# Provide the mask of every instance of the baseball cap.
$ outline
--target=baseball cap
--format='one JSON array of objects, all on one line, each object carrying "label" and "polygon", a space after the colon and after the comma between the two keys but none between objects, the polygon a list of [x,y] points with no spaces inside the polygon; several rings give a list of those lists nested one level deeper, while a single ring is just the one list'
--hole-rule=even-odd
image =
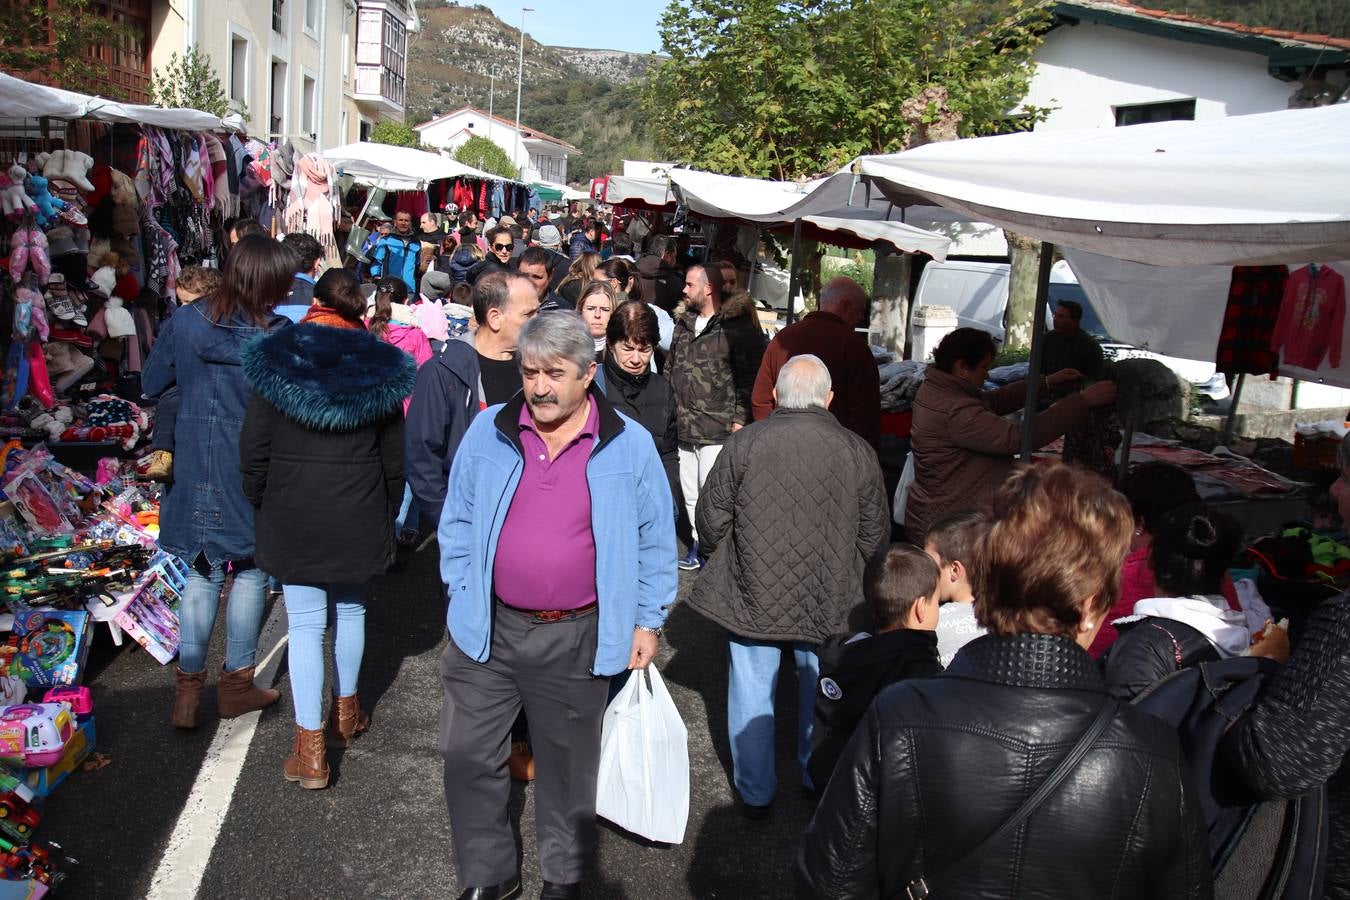
[{"label": "baseball cap", "polygon": [[547,224],[540,226],[537,232],[537,239],[540,246],[552,249],[558,249],[561,245],[561,235],[557,227],[551,224]]},{"label": "baseball cap", "polygon": [[517,224],[516,220],[511,215],[504,215],[499,219],[498,219],[496,224],[499,226],[511,226]]}]

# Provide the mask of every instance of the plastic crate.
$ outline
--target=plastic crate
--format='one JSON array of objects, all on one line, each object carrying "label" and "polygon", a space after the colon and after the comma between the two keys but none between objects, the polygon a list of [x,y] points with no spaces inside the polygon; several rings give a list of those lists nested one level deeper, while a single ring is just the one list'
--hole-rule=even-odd
[{"label": "plastic crate", "polygon": [[1323,470],[1336,471],[1338,467],[1337,459],[1342,438],[1326,435],[1306,436],[1295,433],[1292,462],[1295,467],[1307,470]]}]

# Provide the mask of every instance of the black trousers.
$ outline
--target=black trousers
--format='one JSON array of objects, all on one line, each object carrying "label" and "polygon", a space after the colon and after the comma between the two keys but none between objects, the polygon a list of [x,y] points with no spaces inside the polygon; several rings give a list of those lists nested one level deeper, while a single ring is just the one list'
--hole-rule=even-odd
[{"label": "black trousers", "polygon": [[510,783],[507,765],[511,727],[522,707],[528,719],[536,772],[534,791],[537,843],[543,880],[559,883],[579,883],[596,841],[595,805],[602,719],[608,696],[608,678],[590,675],[597,644],[597,612],[592,611],[572,619],[544,623],[497,603],[490,656],[484,664],[467,657],[451,640],[441,658],[444,701],[440,725],[440,746],[444,759],[444,787],[456,860],[463,888],[494,885],[513,877],[520,868],[508,814]]}]

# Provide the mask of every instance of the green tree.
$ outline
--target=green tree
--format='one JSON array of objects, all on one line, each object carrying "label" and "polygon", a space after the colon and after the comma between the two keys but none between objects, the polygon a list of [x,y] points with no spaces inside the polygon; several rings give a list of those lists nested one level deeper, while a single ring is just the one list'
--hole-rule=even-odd
[{"label": "green tree", "polygon": [[454,154],[455,160],[469,166],[510,179],[519,179],[519,170],[511,162],[505,151],[498,145],[482,135],[473,135]]},{"label": "green tree", "polygon": [[372,142],[421,149],[430,149],[421,143],[419,135],[414,128],[403,123],[390,121],[381,121],[372,128],[369,139]]},{"label": "green tree", "polygon": [[212,65],[210,57],[194,46],[186,51],[181,58],[175,51],[164,67],[154,70],[149,89],[151,103],[166,108],[186,108],[200,110],[222,117],[231,114],[230,103]]},{"label": "green tree", "polygon": [[[892,152],[930,141],[1009,130],[1009,115],[1025,95],[1047,10],[1030,0],[675,0],[663,16],[659,29],[668,59],[654,65],[641,101],[660,153],[697,166],[731,174],[792,179],[833,171],[858,154]],[[1039,111],[1028,110],[1024,117],[1034,120]]]},{"label": "green tree", "polygon": [[123,100],[126,94],[113,83],[106,51],[116,47],[124,47],[135,52],[148,52],[148,48],[131,46],[139,39],[128,26],[109,17],[94,0],[63,0],[57,4],[44,0],[16,0],[4,5],[4,15],[0,15],[0,69],[19,76],[40,71],[48,79],[66,89]]}]

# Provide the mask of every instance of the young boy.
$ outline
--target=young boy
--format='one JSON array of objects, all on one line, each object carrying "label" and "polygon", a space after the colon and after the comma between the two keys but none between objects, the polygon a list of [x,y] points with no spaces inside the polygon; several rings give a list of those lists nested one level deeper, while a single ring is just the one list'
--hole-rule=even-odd
[{"label": "young boy", "polygon": [[949,514],[938,520],[930,529],[926,537],[925,552],[939,567],[941,575],[939,580],[940,604],[937,627],[937,647],[942,666],[947,667],[961,647],[986,632],[975,620],[973,595],[970,580],[970,567],[972,550],[988,520],[983,512],[966,510]]},{"label": "young boy", "polygon": [[873,699],[886,687],[903,679],[931,677],[940,673],[935,632],[938,614],[938,567],[921,549],[907,544],[892,544],[868,563],[864,576],[864,597],[879,632],[874,636],[865,632],[828,638],[817,650],[820,668],[816,699],[812,754],[807,769],[817,790],[823,790],[844,747]]},{"label": "young boy", "polygon": [[[152,452],[144,473],[146,478],[167,483],[172,480],[174,438],[174,429],[179,397],[178,389],[174,385],[161,396],[157,405],[151,445]],[[176,280],[176,296],[180,306],[185,306],[216,290],[221,283],[222,275],[218,270],[195,266],[190,266],[183,269]]]}]

